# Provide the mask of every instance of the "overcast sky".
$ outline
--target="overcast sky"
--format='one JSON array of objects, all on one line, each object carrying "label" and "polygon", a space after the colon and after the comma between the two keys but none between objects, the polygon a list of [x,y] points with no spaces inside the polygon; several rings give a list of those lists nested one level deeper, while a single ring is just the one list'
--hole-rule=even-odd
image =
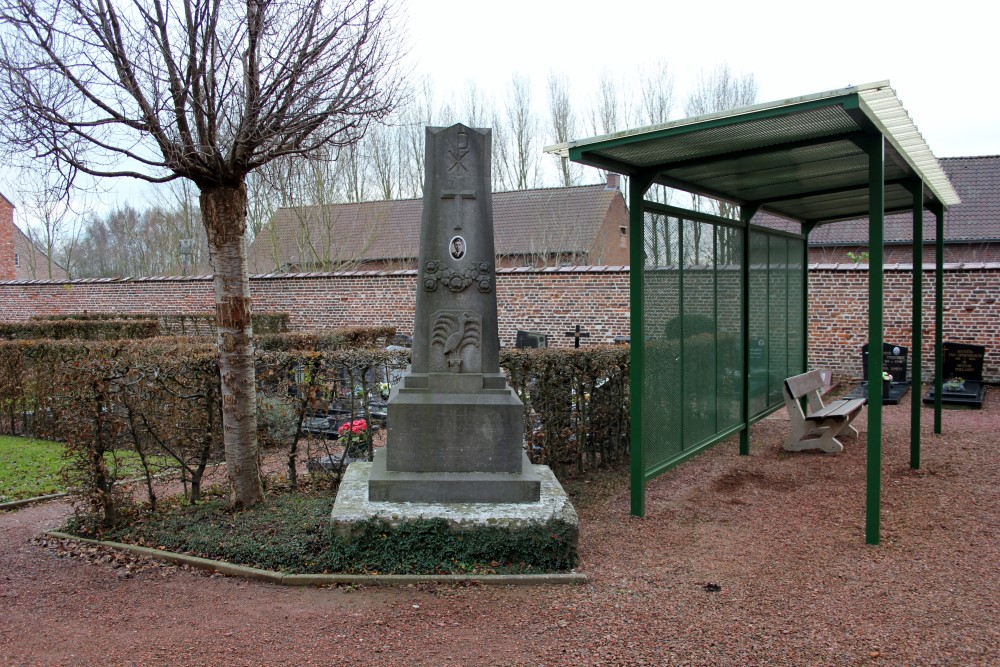
[{"label": "overcast sky", "polygon": [[[406,66],[413,74],[432,79],[438,104],[452,99],[459,103],[469,80],[500,103],[515,72],[527,76],[534,85],[533,99],[539,115],[546,113],[545,82],[550,73],[566,74],[581,117],[592,103],[602,71],[616,78],[635,80],[636,67],[641,62],[666,61],[675,79],[674,118],[682,117],[683,101],[699,73],[726,62],[735,73],[753,73],[759,86],[759,102],[767,102],[888,79],[934,154],[939,157],[1000,154],[1000,87],[996,71],[1000,61],[997,48],[1000,11],[989,2],[908,0],[836,0],[832,2],[700,0],[501,0],[396,0],[407,47]],[[98,209],[125,202],[140,206],[156,197],[153,187],[120,178],[111,193],[87,205]]]},{"label": "overcast sky", "polygon": [[407,17],[411,62],[418,72],[426,73],[443,92],[449,85],[460,92],[470,78],[500,98],[515,71],[530,76],[536,87],[535,102],[544,111],[544,83],[550,71],[569,75],[574,98],[581,102],[596,89],[602,70],[633,73],[639,61],[667,60],[675,77],[675,117],[682,116],[683,100],[697,74],[725,61],[735,72],[752,73],[760,86],[760,103],[888,79],[933,152],[938,157],[1000,154],[1000,86],[997,82],[999,9],[992,2],[907,0],[762,1],[700,0],[687,1],[581,0],[399,0]]}]

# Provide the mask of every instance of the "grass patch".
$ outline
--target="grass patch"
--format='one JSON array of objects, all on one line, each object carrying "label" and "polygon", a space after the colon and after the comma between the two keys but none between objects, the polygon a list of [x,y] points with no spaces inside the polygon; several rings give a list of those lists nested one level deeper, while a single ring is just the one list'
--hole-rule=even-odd
[{"label": "grass patch", "polygon": [[[0,502],[7,502],[63,492],[67,490],[60,473],[65,463],[63,443],[13,436],[0,436]],[[140,460],[135,452],[125,451],[105,454],[107,465],[118,480],[140,478],[143,474]],[[149,457],[150,463],[155,469],[165,469],[169,464],[167,457]]]},{"label": "grass patch", "polygon": [[[286,493],[270,496],[267,502],[248,510],[233,513],[222,498],[194,506],[173,502],[160,511],[137,519],[130,525],[99,535],[105,539],[180,552],[242,565],[290,573],[442,574],[447,573],[532,573],[562,571],[575,567],[577,560],[574,528],[560,523],[516,531],[499,527],[457,532],[451,531],[445,521],[436,519],[414,522],[395,528],[378,519],[360,524],[350,540],[335,536],[329,523],[333,499],[329,494]],[[84,525],[73,519],[65,531],[79,534]]]},{"label": "grass patch", "polygon": [[8,436],[0,436],[0,502],[7,502],[62,492],[64,488],[59,474],[63,463],[63,444],[55,442]]}]

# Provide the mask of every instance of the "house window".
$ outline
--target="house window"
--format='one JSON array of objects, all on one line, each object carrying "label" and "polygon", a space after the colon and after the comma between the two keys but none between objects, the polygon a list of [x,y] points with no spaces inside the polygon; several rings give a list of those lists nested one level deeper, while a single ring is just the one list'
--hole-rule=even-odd
[{"label": "house window", "polygon": [[14,263],[15,267],[19,267],[20,266],[19,257],[19,253],[15,253],[14,259]]}]

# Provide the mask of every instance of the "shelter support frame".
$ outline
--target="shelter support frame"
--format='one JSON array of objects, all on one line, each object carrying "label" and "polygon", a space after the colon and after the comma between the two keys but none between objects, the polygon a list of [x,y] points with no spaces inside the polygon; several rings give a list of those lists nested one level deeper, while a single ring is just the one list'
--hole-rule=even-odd
[{"label": "shelter support frame", "polygon": [[[760,356],[750,357],[750,323],[757,327],[760,308],[750,302],[751,288],[768,291],[766,319],[784,307],[781,324],[786,330],[784,371],[799,363],[808,368],[808,237],[816,226],[869,217],[869,274],[868,373],[873,390],[882,374],[884,334],[884,230],[886,214],[913,212],[914,238],[912,339],[913,355],[910,466],[920,467],[923,324],[923,208],[936,215],[934,433],[940,433],[943,360],[943,263],[944,211],[961,200],[888,83],[883,81],[591,138],[545,148],[574,161],[625,175],[629,178],[631,291],[631,390],[632,514],[645,515],[645,483],[712,444],[739,433],[741,455],[750,453],[749,426],[769,410],[769,397],[761,401],[751,383],[751,362],[759,366]],[[701,220],[740,229],[743,236],[739,344],[732,341],[734,309],[727,303],[730,330],[725,371],[742,378],[738,393],[725,382],[727,417],[716,418],[714,436],[700,423],[680,451],[645,451],[643,427],[659,426],[652,402],[644,407],[644,380],[662,364],[672,374],[674,356],[684,359],[686,325],[681,321],[677,340],[663,336],[668,354],[648,346],[645,318],[647,280],[665,281],[668,269],[681,272],[677,283],[663,282],[675,295],[683,293],[688,267],[678,260],[673,268],[653,258],[654,272],[646,276],[644,225],[647,219],[647,203],[657,214],[684,217],[675,222],[683,232],[685,220],[698,220],[699,212],[671,213],[668,208],[645,200],[646,193],[653,183],[740,206],[739,220]],[[877,545],[880,531],[883,408],[880,400],[869,401],[866,480],[866,542]],[[761,247],[750,222],[756,209],[799,223],[802,260],[801,304],[794,310],[789,268],[792,244],[769,239],[766,248]],[[783,307],[770,299],[772,255],[785,263]],[[801,312],[801,355],[793,361],[791,327]],[[718,374],[720,327],[715,322],[715,357],[707,356],[706,372]],[[716,235],[714,309],[719,316],[719,242]],[[767,265],[762,286],[751,261],[760,263],[762,251]],[[687,379],[683,365],[676,383],[684,401]],[[667,415],[676,405],[672,396],[663,402]],[[733,359],[736,344],[742,348],[742,360]],[[676,427],[684,432],[686,421],[682,414]],[[655,230],[665,220],[650,217]],[[691,382],[705,383],[696,371]],[[736,273],[725,275],[734,286]],[[715,377],[716,394],[723,384]],[[731,245],[727,256],[736,261]],[[778,371],[767,364],[769,376]]]}]

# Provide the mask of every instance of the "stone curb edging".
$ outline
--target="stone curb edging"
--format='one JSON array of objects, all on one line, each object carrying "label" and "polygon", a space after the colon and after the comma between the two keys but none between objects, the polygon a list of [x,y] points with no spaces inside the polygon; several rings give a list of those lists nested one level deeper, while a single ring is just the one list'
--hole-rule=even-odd
[{"label": "stone curb edging", "polygon": [[66,497],[69,493],[63,492],[62,493],[52,494],[23,499],[2,503],[0,503],[0,511],[17,509],[24,506],[28,505]]},{"label": "stone curb edging", "polygon": [[570,573],[499,575],[458,574],[444,575],[388,575],[318,574],[290,574],[231,564],[226,562],[122,543],[83,538],[57,531],[45,531],[46,536],[58,539],[68,539],[83,543],[106,547],[177,564],[263,582],[287,586],[316,586],[337,584],[399,586],[423,583],[477,583],[485,585],[561,585],[586,583],[590,580],[585,573]]}]

